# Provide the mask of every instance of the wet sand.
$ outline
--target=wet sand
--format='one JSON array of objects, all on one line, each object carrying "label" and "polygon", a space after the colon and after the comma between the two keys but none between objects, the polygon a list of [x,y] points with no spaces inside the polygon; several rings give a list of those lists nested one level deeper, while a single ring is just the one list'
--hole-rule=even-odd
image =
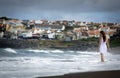
[{"label": "wet sand", "polygon": [[35,77],[38,78],[120,78],[120,70],[114,70],[112,71],[103,71],[89,72],[84,72],[76,73],[66,74],[62,76],[57,76],[43,77]]}]

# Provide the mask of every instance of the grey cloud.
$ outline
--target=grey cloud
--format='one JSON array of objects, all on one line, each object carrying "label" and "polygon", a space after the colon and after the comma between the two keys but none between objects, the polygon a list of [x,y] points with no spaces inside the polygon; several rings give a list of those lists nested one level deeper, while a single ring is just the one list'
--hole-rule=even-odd
[{"label": "grey cloud", "polygon": [[0,6],[5,9],[9,9],[9,8],[14,10],[18,9],[23,10],[31,9],[35,10],[33,9],[40,10],[53,10],[67,12],[90,12],[105,11],[120,11],[120,4],[119,6],[120,0],[0,0]]},{"label": "grey cloud", "polygon": [[[102,16],[106,18],[111,18],[111,12],[113,17],[114,16],[117,20],[117,17],[119,20],[120,7],[119,2],[120,4],[120,0],[0,0],[0,16],[7,15],[5,16],[23,17],[27,18],[28,17],[37,17],[39,16],[44,17],[48,17],[53,18],[51,17],[55,16],[59,18],[63,17],[65,15],[77,15],[78,13],[78,16],[82,14],[80,13],[88,13],[90,16],[91,19],[92,17],[91,13],[93,13],[94,16],[94,13],[97,13],[105,16]],[[108,13],[105,15],[101,13],[103,13]]]}]

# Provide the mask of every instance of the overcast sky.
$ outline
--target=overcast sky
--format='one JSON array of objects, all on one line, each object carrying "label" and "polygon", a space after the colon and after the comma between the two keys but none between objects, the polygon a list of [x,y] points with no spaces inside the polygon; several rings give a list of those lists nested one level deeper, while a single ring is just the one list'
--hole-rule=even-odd
[{"label": "overcast sky", "polygon": [[85,21],[102,22],[120,22],[120,0],[0,0],[0,16],[5,16],[20,19],[40,19],[57,20],[70,20]]}]

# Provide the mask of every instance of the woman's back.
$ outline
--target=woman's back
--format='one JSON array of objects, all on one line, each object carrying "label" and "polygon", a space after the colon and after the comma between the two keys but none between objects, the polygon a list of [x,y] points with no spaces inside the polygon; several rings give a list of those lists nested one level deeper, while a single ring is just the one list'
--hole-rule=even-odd
[{"label": "woman's back", "polygon": [[102,37],[101,42],[99,52],[104,53],[108,52],[107,51],[107,47],[106,43],[107,39],[104,43],[104,41]]}]

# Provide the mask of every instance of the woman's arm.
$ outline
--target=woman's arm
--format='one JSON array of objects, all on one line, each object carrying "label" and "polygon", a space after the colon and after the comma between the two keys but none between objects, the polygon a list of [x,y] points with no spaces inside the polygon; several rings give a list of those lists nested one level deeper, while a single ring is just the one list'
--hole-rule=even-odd
[{"label": "woman's arm", "polygon": [[109,42],[107,37],[106,45],[107,44],[108,51],[110,51],[110,47]]},{"label": "woman's arm", "polygon": [[99,39],[98,48],[98,52],[101,44],[102,38],[100,35]]}]

